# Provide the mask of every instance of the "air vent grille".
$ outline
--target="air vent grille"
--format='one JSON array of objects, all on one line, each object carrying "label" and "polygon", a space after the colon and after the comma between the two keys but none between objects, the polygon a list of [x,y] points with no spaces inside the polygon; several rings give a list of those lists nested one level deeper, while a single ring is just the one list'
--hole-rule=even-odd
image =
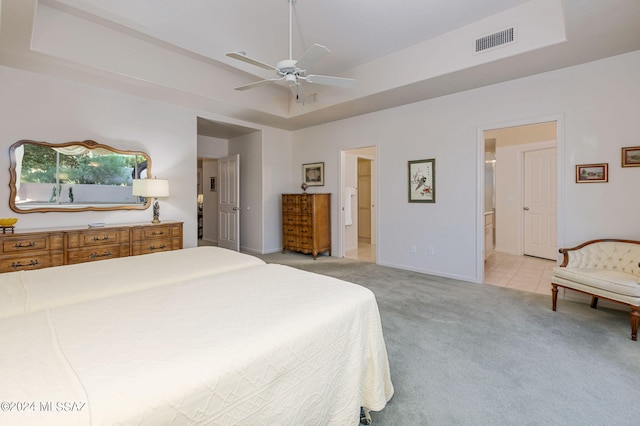
[{"label": "air vent grille", "polygon": [[515,42],[515,28],[511,27],[502,31],[497,32],[475,40],[475,53],[483,52],[483,51],[507,44]]}]

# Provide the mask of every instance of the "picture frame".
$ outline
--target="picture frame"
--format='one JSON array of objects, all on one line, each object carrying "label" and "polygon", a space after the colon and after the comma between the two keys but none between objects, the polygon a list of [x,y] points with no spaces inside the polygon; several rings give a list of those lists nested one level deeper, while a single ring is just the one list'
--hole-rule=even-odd
[{"label": "picture frame", "polygon": [[319,162],[315,163],[302,164],[302,170],[303,182],[308,186],[324,186],[324,162]]},{"label": "picture frame", "polygon": [[633,147],[626,147],[622,148],[622,167],[640,167],[640,146]]},{"label": "picture frame", "polygon": [[576,165],[576,183],[591,183],[608,182],[608,163],[599,163],[597,164],[586,164]]},{"label": "picture frame", "polygon": [[413,203],[435,203],[436,199],[435,170],[435,159],[425,159],[421,160],[408,161],[408,202]]},{"label": "picture frame", "polygon": [[217,190],[217,178],[215,177],[210,177],[210,191],[212,192],[216,192]]}]

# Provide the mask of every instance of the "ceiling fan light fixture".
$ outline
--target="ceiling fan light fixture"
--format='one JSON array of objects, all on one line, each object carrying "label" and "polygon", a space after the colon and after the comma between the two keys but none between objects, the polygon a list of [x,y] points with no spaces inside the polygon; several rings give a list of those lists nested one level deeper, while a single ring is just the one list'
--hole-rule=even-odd
[{"label": "ceiling fan light fixture", "polygon": [[289,74],[285,76],[285,81],[290,87],[298,85],[297,84],[297,80],[296,75],[292,74]]}]

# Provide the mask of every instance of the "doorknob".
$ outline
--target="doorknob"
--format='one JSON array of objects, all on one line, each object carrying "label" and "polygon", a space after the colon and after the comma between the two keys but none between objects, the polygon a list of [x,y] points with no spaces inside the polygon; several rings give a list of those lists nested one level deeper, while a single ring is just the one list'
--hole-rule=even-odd
[{"label": "doorknob", "polygon": [[239,207],[233,207],[232,210],[234,211],[238,211],[242,209]]},{"label": "doorknob", "polygon": [[528,211],[529,211],[529,207],[523,207],[523,210]]}]

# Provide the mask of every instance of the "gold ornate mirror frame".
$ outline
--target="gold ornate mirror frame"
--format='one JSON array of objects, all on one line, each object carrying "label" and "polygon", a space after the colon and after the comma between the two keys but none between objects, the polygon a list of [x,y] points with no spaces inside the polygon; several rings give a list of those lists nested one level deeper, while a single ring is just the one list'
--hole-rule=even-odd
[{"label": "gold ornate mirror frame", "polygon": [[132,195],[132,179],[151,176],[151,158],[145,152],[121,150],[89,140],[56,144],[29,140],[21,140],[10,146],[10,192],[9,207],[16,213],[97,211],[145,209],[150,206],[150,200]]}]

